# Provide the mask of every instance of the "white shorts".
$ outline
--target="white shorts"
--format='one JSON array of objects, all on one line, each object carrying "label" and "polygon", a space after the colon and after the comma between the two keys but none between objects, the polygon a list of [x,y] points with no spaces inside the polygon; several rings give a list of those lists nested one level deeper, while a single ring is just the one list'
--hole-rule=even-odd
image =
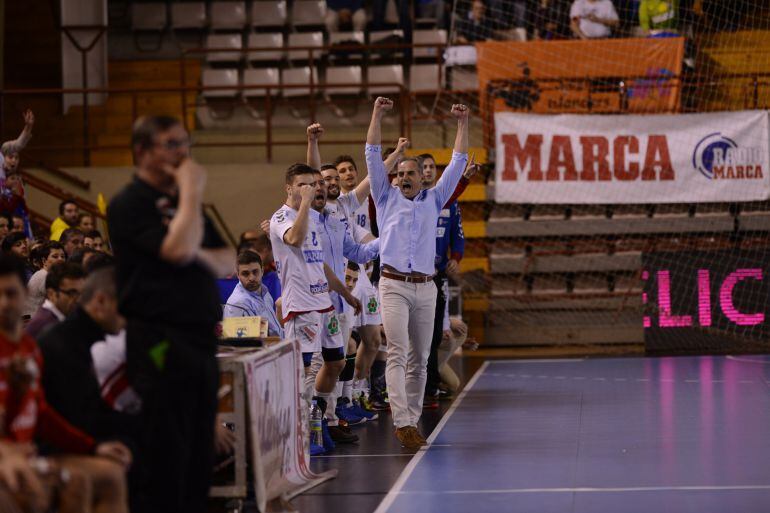
[{"label": "white shorts", "polygon": [[359,279],[353,291],[353,295],[361,302],[361,311],[357,318],[353,323],[354,327],[372,325],[376,326],[382,324],[380,312],[380,304],[378,292],[364,274],[360,274]]},{"label": "white shorts", "polygon": [[299,339],[303,353],[314,353],[319,352],[323,349],[345,348],[342,332],[342,326],[335,310],[324,313],[312,312],[299,314],[286,321],[284,328],[286,339]]}]

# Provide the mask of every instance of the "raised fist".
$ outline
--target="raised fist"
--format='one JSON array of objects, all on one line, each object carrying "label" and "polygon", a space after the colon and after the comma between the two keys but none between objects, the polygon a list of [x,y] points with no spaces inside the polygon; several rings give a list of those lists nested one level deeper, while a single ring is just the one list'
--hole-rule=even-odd
[{"label": "raised fist", "polygon": [[404,137],[400,137],[397,144],[396,149],[396,153],[402,153],[408,148],[410,144],[408,139]]},{"label": "raised fist", "polygon": [[384,97],[377,97],[374,104],[374,108],[375,112],[381,112],[388,111],[392,110],[394,104],[392,100]]},{"label": "raised fist", "polygon": [[315,141],[319,140],[322,135],[323,135],[324,131],[323,126],[319,123],[315,123],[307,126],[307,134],[308,140]]},{"label": "raised fist", "polygon": [[466,106],[462,104],[454,104],[451,109],[451,113],[456,119],[461,120],[467,120],[470,113],[470,109]]},{"label": "raised fist", "polygon": [[27,109],[24,113],[23,115],[25,123],[25,126],[32,128],[33,127],[35,122],[35,118],[34,114],[31,109]]},{"label": "raised fist", "polygon": [[302,202],[309,202],[313,200],[315,196],[315,188],[310,185],[303,185],[300,187],[300,191]]}]

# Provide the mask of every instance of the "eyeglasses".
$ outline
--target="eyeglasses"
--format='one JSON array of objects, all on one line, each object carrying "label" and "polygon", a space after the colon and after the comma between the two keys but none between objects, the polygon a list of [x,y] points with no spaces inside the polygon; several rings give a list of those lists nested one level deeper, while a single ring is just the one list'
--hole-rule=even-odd
[{"label": "eyeglasses", "polygon": [[162,143],[156,143],[156,146],[159,146],[167,150],[172,151],[179,149],[183,147],[189,147],[192,145],[192,141],[189,139],[170,139]]},{"label": "eyeglasses", "polygon": [[58,289],[58,293],[59,292],[65,295],[70,298],[75,299],[79,297],[81,295],[81,291],[76,289]]}]

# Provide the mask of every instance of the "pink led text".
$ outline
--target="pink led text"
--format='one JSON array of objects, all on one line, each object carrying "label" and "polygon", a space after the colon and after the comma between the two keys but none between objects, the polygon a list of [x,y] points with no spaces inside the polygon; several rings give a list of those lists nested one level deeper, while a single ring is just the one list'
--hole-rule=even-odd
[{"label": "pink led text", "polygon": [[[662,328],[677,328],[697,326],[707,327],[712,325],[712,311],[711,281],[709,269],[699,269],[697,273],[697,294],[698,300],[697,325],[694,321],[693,315],[675,315],[672,310],[671,297],[671,278],[669,270],[656,271],[658,298],[658,326]],[[765,319],[765,314],[761,312],[753,313],[742,312],[737,309],[734,303],[733,294],[736,285],[745,280],[763,281],[763,271],[757,267],[747,269],[738,269],[728,275],[718,288],[718,298],[719,306],[727,319],[739,326],[754,326],[763,323]],[[652,325],[652,317],[644,316],[644,327],[649,329]],[[644,271],[642,277],[645,281],[651,278],[649,271]],[[643,292],[643,303],[648,304],[647,294]]]}]

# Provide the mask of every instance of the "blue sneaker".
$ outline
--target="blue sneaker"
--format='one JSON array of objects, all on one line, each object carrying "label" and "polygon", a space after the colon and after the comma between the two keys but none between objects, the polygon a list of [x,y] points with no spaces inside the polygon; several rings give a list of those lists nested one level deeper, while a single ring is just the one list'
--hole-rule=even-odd
[{"label": "blue sneaker", "polygon": [[369,411],[364,408],[356,401],[354,401],[350,409],[357,415],[362,417],[369,421],[378,420],[378,414],[374,412]]},{"label": "blue sneaker", "polygon": [[326,452],[333,451],[335,448],[335,444],[331,437],[329,431],[327,419],[323,419],[322,424],[323,447]]},{"label": "blue sneaker", "polygon": [[347,422],[348,425],[351,426],[358,425],[366,422],[366,418],[357,414],[351,405],[345,403],[348,401],[346,399],[344,404],[341,399],[335,411],[338,418]]},{"label": "blue sneaker", "polygon": [[310,457],[322,455],[326,453],[326,449],[323,446],[317,445],[311,442],[310,445]]}]

